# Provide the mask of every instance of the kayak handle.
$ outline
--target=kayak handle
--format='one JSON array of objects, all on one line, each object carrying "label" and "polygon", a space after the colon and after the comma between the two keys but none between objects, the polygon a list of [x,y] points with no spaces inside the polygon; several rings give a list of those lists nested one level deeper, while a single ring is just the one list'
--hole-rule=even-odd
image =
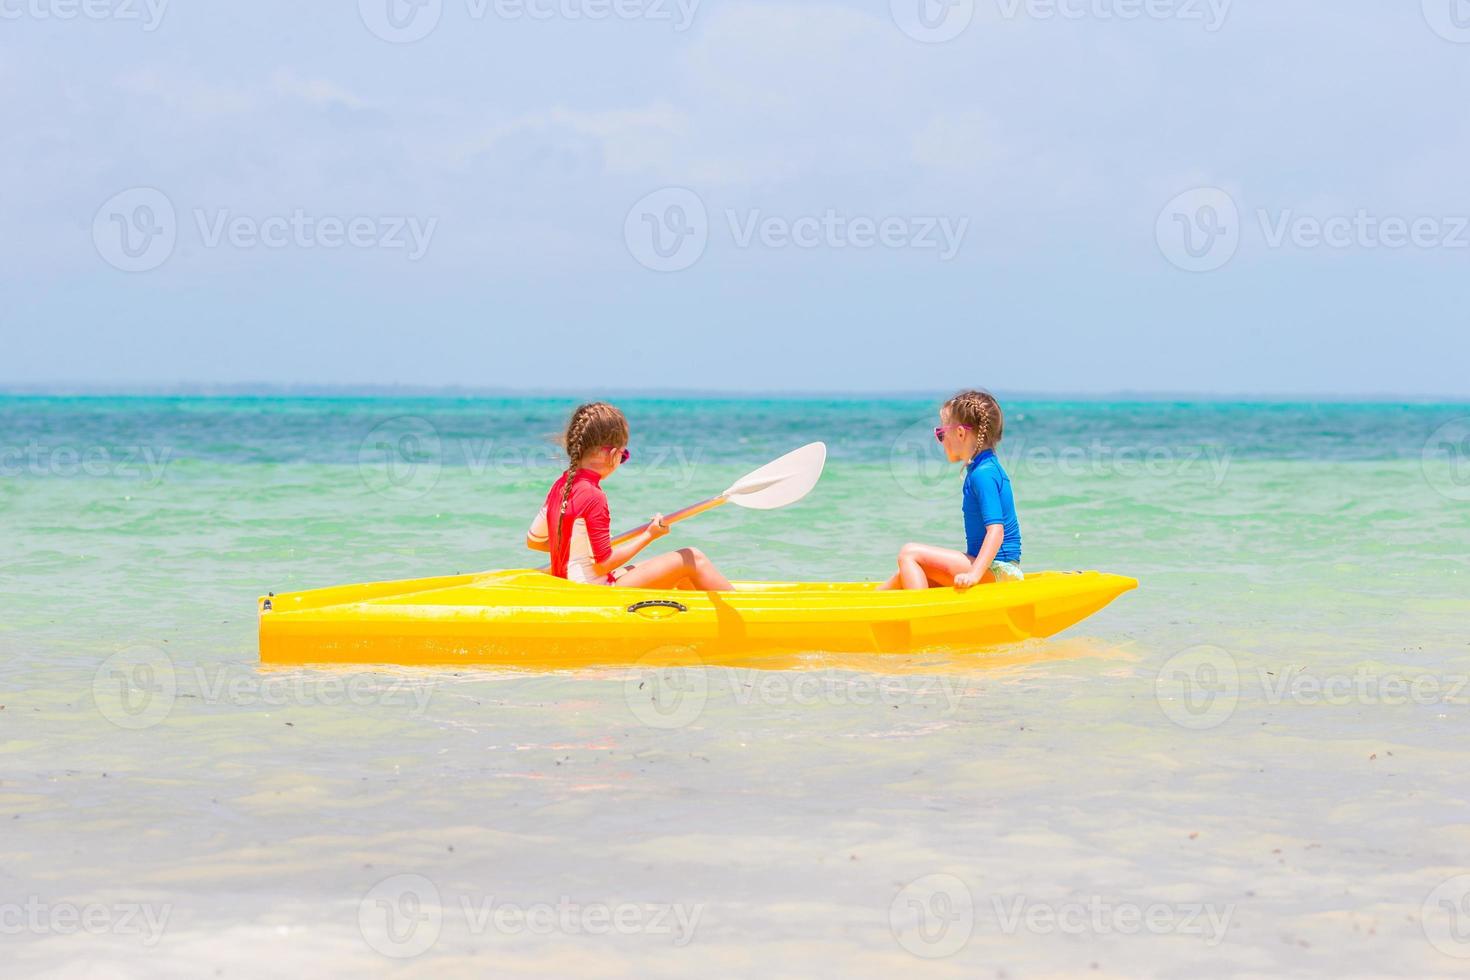
[{"label": "kayak handle", "polygon": [[626,612],[633,613],[648,608],[669,608],[681,613],[687,611],[687,607],[683,604],[673,600],[644,600],[627,606]]}]

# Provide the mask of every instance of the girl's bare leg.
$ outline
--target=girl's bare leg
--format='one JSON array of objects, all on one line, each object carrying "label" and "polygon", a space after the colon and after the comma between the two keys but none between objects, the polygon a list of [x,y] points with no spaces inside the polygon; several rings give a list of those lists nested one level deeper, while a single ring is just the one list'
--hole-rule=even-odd
[{"label": "girl's bare leg", "polygon": [[951,549],[915,543],[904,544],[898,555],[898,571],[879,589],[921,589],[937,586],[951,585],[955,576],[969,570],[973,562],[968,555]]},{"label": "girl's bare leg", "polygon": [[616,580],[619,586],[641,588],[679,588],[686,585],[700,591],[727,591],[732,589],[731,584],[698,548],[683,548],[638,563]]}]

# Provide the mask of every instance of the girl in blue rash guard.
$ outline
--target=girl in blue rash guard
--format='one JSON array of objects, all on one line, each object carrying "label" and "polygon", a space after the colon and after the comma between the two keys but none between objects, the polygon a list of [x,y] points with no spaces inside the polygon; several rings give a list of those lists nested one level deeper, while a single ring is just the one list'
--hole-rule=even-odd
[{"label": "girl in blue rash guard", "polygon": [[898,570],[881,589],[916,589],[952,585],[962,590],[981,583],[1021,580],[1021,537],[1010,481],[993,449],[1003,436],[1004,417],[997,400],[985,391],[967,390],[956,395],[943,404],[935,434],[951,462],[967,462],[962,495],[962,508],[966,538],[966,552],[916,543],[904,544],[897,557]]}]

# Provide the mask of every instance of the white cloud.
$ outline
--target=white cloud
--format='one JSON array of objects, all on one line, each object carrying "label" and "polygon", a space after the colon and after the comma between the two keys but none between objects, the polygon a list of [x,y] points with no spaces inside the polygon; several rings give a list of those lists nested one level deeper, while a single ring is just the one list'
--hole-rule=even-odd
[{"label": "white cloud", "polygon": [[145,99],[202,120],[244,116],[263,111],[281,103],[296,103],[318,108],[339,106],[351,109],[369,109],[368,103],[338,84],[326,79],[302,77],[290,68],[278,68],[268,76],[244,83],[221,83],[203,80],[195,75],[153,67],[144,67],[123,72],[115,78],[114,85],[120,91],[136,99]]},{"label": "white cloud", "polygon": [[368,109],[367,103],[335,83],[324,79],[304,79],[289,68],[278,68],[271,77],[271,83],[275,94],[282,99],[302,101],[314,106],[322,107],[338,105],[353,109]]},{"label": "white cloud", "polygon": [[137,99],[148,99],[171,110],[204,119],[244,115],[258,110],[262,102],[260,91],[236,86],[220,85],[163,71],[149,66],[125,72],[114,79],[116,89]]},{"label": "white cloud", "polygon": [[686,114],[664,103],[645,107],[599,111],[580,111],[558,106],[542,112],[481,124],[470,139],[447,143],[439,152],[439,159],[453,170],[484,166],[487,160],[513,166],[515,161],[535,157],[547,158],[596,157],[596,170],[613,175],[640,175],[657,171],[687,133],[689,122]]}]

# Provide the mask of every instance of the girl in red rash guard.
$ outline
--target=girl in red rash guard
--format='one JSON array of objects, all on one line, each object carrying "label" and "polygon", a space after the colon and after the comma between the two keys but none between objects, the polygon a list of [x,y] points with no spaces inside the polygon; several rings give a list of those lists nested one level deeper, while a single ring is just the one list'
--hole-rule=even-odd
[{"label": "girl in red rash guard", "polygon": [[689,588],[705,591],[726,591],[733,587],[700,550],[686,547],[636,564],[626,564],[653,541],[669,532],[661,514],[654,516],[648,528],[632,539],[614,548],[610,542],[610,509],[600,483],[628,459],[629,428],[622,412],[608,403],[594,402],[579,406],[569,420],[564,439],[570,465],[550,489],[544,505],[527,534],[526,543],[529,549],[551,553],[552,574],[577,582],[647,588]]}]

